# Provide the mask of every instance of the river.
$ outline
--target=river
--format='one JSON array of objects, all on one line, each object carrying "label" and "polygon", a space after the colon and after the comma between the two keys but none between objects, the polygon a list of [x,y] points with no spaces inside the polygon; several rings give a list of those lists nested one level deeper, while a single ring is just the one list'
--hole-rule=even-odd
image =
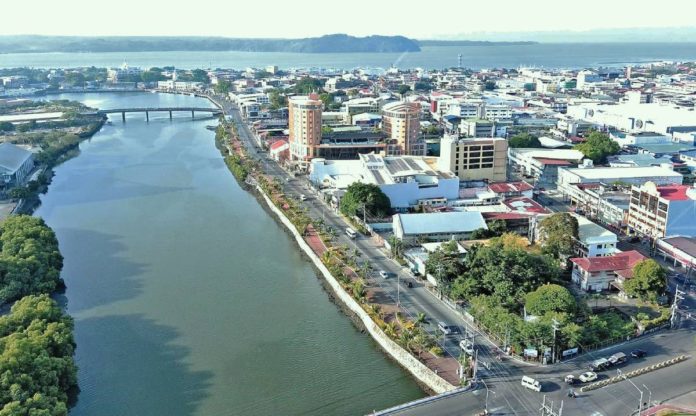
[{"label": "river", "polygon": [[270,52],[265,53],[232,51],[226,52],[202,51],[165,52],[56,53],[0,54],[0,68],[25,67],[48,68],[89,66],[112,67],[121,65],[125,60],[132,66],[147,67],[172,65],[183,69],[202,68],[230,68],[243,69],[249,67],[263,68],[268,65],[277,65],[282,69],[316,67],[346,69],[361,67],[373,67],[387,68],[393,65],[402,69],[419,67],[429,69],[439,69],[458,66],[458,55],[462,54],[462,66],[470,68],[515,68],[521,66],[532,66],[550,68],[580,68],[602,66],[619,66],[665,60],[696,60],[696,43],[541,43],[524,45],[450,46],[426,46],[420,52],[400,53],[292,53]]},{"label": "river", "polygon": [[[226,168],[214,142],[213,133],[203,128],[215,120],[193,120],[183,114],[170,122],[167,114],[151,114],[147,124],[143,114],[129,114],[125,126],[117,113],[101,131],[80,146],[81,154],[56,168],[54,179],[37,212],[56,232],[66,262],[62,273],[67,285],[67,311],[74,317],[80,395],[71,415],[357,415],[424,396],[414,381],[377,349],[370,337],[360,333],[329,299],[315,273],[288,236],[251,195],[241,189]],[[99,108],[210,105],[207,101],[189,96],[136,93],[65,95],[54,98],[78,100]]]}]

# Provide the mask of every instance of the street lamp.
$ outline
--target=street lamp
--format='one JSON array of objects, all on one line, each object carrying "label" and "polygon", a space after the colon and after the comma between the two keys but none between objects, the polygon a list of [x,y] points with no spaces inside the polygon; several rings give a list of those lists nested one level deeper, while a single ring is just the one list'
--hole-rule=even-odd
[{"label": "street lamp", "polygon": [[631,380],[622,373],[620,369],[617,369],[617,374],[623,378],[625,380],[629,381],[640,393],[639,405],[638,410],[638,415],[640,416],[642,412],[643,405],[643,391],[636,386]]},{"label": "street lamp", "polygon": [[[489,389],[486,383],[485,384],[485,380],[481,379],[481,381],[484,385],[486,389],[485,407],[484,412],[486,414],[488,414],[488,403],[489,393]],[[494,393],[496,392],[492,391],[493,394],[496,394]]]},{"label": "street lamp", "polygon": [[650,389],[644,384],[641,385],[648,390],[649,394],[648,407],[649,410],[651,406],[651,396],[652,394]]}]

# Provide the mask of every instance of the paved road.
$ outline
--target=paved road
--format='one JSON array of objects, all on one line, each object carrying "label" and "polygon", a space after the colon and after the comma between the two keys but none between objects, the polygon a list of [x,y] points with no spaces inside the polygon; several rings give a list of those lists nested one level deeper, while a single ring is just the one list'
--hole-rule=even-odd
[{"label": "paved road", "polygon": [[[654,362],[660,361],[676,353],[693,353],[693,331],[684,330],[669,332],[670,336],[660,335],[642,339],[629,347],[619,347],[600,353],[589,354],[566,364],[543,367],[536,367],[505,360],[501,362],[496,360],[495,346],[479,334],[476,338],[476,347],[479,351],[479,361],[488,363],[488,369],[479,366],[479,376],[483,381],[476,390],[433,402],[427,406],[395,414],[404,415],[428,414],[435,415],[471,415],[481,411],[485,408],[486,386],[489,390],[488,398],[489,408],[494,414],[527,415],[538,415],[543,395],[524,388],[518,383],[523,374],[529,374],[544,382],[546,397],[560,404],[567,392],[563,379],[566,374],[574,373],[579,374],[594,359],[617,351],[640,347],[652,352],[647,359],[625,365],[626,371]],[[236,108],[224,102],[225,111],[237,122],[240,138],[249,150],[249,154],[260,161],[267,173],[281,178],[285,194],[298,199],[301,194],[308,197],[304,204],[313,218],[323,218],[326,224],[338,231],[338,243],[359,250],[361,263],[367,259],[375,271],[385,270],[398,277],[382,279],[374,272],[367,284],[381,286],[395,302],[398,295],[401,306],[414,318],[421,311],[429,318],[425,329],[438,337],[438,342],[451,357],[458,357],[461,352],[457,344],[461,335],[439,336],[436,326],[437,321],[443,321],[460,327],[462,331],[476,332],[456,313],[440,301],[406,270],[392,260],[368,237],[360,236],[353,241],[342,232],[348,226],[343,219],[319,199],[305,178],[293,178],[256,148],[256,143]],[[564,406],[564,415],[617,415],[630,413],[629,398],[630,392],[623,392],[624,384],[634,388],[627,382],[586,394],[576,399],[565,399]],[[662,400],[690,390],[696,385],[696,372],[689,372],[680,368],[693,368],[691,363],[638,378],[653,390],[653,396]],[[670,378],[664,374],[677,374],[678,377]],[[612,398],[612,394],[621,394],[620,399]],[[409,280],[414,287],[406,287]]]}]

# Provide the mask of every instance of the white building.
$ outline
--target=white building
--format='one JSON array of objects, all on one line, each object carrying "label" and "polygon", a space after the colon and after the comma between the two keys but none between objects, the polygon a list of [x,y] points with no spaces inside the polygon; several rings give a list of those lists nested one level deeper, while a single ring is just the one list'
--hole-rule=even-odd
[{"label": "white building", "polygon": [[640,185],[647,181],[651,181],[659,185],[678,184],[682,184],[683,179],[682,175],[668,168],[662,167],[651,166],[649,167],[616,167],[584,168],[559,168],[558,173],[558,189],[566,195],[572,192],[567,190],[568,185],[583,183],[600,183],[611,184],[616,182],[633,185]]},{"label": "white building", "polygon": [[617,249],[618,238],[616,234],[594,223],[583,216],[573,214],[578,221],[578,237],[579,241],[578,254],[585,257],[590,257],[609,256],[615,253]]},{"label": "white building", "polygon": [[407,244],[413,244],[418,241],[436,241],[459,240],[468,239],[473,231],[480,228],[487,229],[487,226],[481,212],[466,212],[457,211],[451,212],[416,214],[397,214],[393,216],[393,228],[395,237]]},{"label": "white building", "polygon": [[390,198],[392,209],[403,210],[420,205],[440,205],[459,197],[459,178],[452,173],[437,170],[434,159],[404,156],[386,157],[373,154],[360,154],[360,160],[328,160],[320,158],[312,159],[310,167],[310,180],[315,186],[337,190],[344,190],[354,182],[371,183],[377,185]]}]

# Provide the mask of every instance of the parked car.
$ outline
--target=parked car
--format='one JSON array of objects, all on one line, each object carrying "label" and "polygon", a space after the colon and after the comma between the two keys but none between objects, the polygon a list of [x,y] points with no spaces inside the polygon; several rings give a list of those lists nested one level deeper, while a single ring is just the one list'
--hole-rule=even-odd
[{"label": "parked car", "polygon": [[646,356],[647,354],[646,350],[636,349],[632,351],[630,355],[635,358],[642,358]]},{"label": "parked car", "polygon": [[591,382],[597,380],[598,376],[595,372],[585,372],[578,377],[581,382],[586,383]]},{"label": "parked car", "polygon": [[566,383],[570,385],[576,384],[578,380],[574,375],[566,375],[564,379],[565,383]]},{"label": "parked car", "polygon": [[300,194],[299,198],[302,202],[303,201],[307,200],[307,198],[304,194]]},{"label": "parked car", "polygon": [[385,279],[387,279],[390,275],[390,273],[384,270],[380,270],[379,272],[379,276]]}]

